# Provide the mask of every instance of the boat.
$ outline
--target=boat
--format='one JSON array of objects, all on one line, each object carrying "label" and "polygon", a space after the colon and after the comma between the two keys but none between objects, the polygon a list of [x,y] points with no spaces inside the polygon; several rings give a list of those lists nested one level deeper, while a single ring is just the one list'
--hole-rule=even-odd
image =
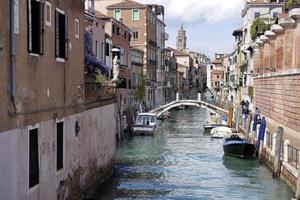
[{"label": "boat", "polygon": [[163,113],[158,117],[158,119],[163,120],[169,118],[170,118],[171,114],[169,111],[167,111]]},{"label": "boat", "polygon": [[227,155],[242,158],[249,158],[254,157],[255,152],[256,150],[255,145],[250,143],[250,142],[245,139],[243,139],[239,136],[235,134],[232,135],[224,140],[223,149],[225,155]]},{"label": "boat", "polygon": [[134,135],[154,135],[156,128],[158,127],[159,121],[155,113],[141,113],[139,114],[138,114],[134,125],[133,126],[133,131]]},{"label": "boat", "polygon": [[185,108],[185,106],[183,105],[179,105],[181,106],[177,106],[176,109],[179,110],[184,110]]},{"label": "boat", "polygon": [[228,125],[226,121],[221,119],[221,117],[214,113],[211,113],[209,118],[206,123],[203,127],[206,133],[210,133],[210,132],[213,128],[220,127],[228,127]]},{"label": "boat", "polygon": [[232,135],[232,131],[231,128],[222,126],[218,127],[216,127],[212,129],[210,133],[211,137],[211,138],[215,138],[215,139],[219,138],[221,139],[229,136]]}]

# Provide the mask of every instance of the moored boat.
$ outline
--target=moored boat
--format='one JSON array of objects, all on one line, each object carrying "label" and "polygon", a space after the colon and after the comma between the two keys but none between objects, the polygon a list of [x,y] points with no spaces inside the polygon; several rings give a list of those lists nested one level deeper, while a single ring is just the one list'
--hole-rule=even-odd
[{"label": "moored boat", "polygon": [[163,113],[158,117],[158,119],[163,120],[169,118],[170,118],[171,114],[169,111],[167,111]]},{"label": "moored boat", "polygon": [[137,117],[135,123],[133,127],[133,131],[134,135],[152,135],[154,134],[157,127],[158,127],[159,121],[155,113],[139,113]]},{"label": "moored boat", "polygon": [[254,157],[255,151],[256,151],[255,146],[245,139],[243,139],[239,136],[234,134],[224,140],[223,149],[225,155],[227,155],[242,158],[249,158]]},{"label": "moored boat", "polygon": [[216,139],[218,138],[223,139],[221,138],[227,137],[231,135],[232,135],[232,131],[231,128],[227,127],[225,127],[219,126],[221,127],[216,127],[211,130],[210,134],[212,138],[216,138]]},{"label": "moored boat", "polygon": [[206,133],[210,133],[210,132],[213,128],[220,127],[228,127],[228,126],[227,122],[221,119],[221,117],[214,113],[211,113],[209,118],[208,119],[206,123],[203,127]]},{"label": "moored boat", "polygon": [[185,106],[183,105],[181,105],[175,108],[178,110],[184,110],[185,108]]}]

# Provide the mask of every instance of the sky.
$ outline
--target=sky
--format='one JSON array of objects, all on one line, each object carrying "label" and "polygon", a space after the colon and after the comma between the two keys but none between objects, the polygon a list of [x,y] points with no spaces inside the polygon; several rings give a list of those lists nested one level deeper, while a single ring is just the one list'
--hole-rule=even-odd
[{"label": "sky", "polygon": [[204,53],[212,58],[214,57],[214,53],[231,53],[233,50],[234,42],[234,38],[232,35],[232,31],[242,26],[241,12],[244,4],[244,0],[137,0],[142,3],[155,3],[164,5],[165,9],[166,32],[170,35],[167,45],[172,47],[176,47],[176,38],[178,30],[182,22],[187,32],[187,48],[200,53]]}]

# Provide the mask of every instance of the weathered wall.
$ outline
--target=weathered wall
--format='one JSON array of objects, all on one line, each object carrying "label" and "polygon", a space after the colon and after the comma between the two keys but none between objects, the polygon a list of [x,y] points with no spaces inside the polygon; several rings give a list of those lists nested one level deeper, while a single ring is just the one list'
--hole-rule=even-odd
[{"label": "weathered wall", "polygon": [[[1,106],[0,114],[6,121],[0,121],[0,132],[35,123],[39,121],[50,120],[55,113],[61,116],[75,113],[73,106],[83,103],[84,99],[84,87],[83,42],[84,25],[83,10],[83,2],[79,0],[69,1],[58,1],[50,0],[51,6],[51,26],[44,25],[44,55],[33,55],[28,53],[28,29],[27,25],[28,19],[27,1],[19,0],[19,33],[15,34],[16,44],[16,109],[13,109],[12,105],[9,100],[9,61],[8,63],[9,43],[8,27],[9,19],[9,1],[5,0],[3,3],[1,0],[1,14],[6,17],[1,19],[1,34],[4,30],[3,39],[5,46],[3,53],[3,61],[1,61],[1,82],[5,88],[0,91],[6,91],[0,97]],[[68,59],[64,62],[57,62],[55,55],[55,17],[54,13],[56,8],[63,10],[68,17],[68,37],[69,41],[68,46],[69,54]],[[79,39],[75,37],[75,18],[79,20],[80,26]],[[16,114],[9,116],[8,112]]]},{"label": "weathered wall", "polygon": [[[0,27],[1,25],[0,32],[0,72],[1,70],[0,77],[0,83],[1,81],[0,88],[1,93],[0,98],[0,130],[1,132],[1,127],[5,127],[3,125],[10,126],[8,117],[7,116],[7,110],[8,108],[12,108],[12,104],[10,100],[9,87],[9,78],[10,80],[9,71],[10,71],[9,64],[9,39],[8,41],[9,35],[9,29],[10,31],[8,17],[0,17]],[[2,0],[0,3],[1,16],[9,16],[9,1],[7,0]]]},{"label": "weathered wall", "polygon": [[[116,110],[115,103],[105,106],[86,111],[80,114],[71,115],[59,120],[64,120],[64,168],[60,171],[56,171],[56,120],[44,121],[35,125],[39,130],[39,165],[40,181],[38,187],[29,190],[29,142],[28,131],[31,127],[28,126],[20,129],[16,129],[0,134],[0,171],[1,175],[0,184],[0,192],[1,200],[5,200],[20,199],[24,200],[29,199],[37,199],[46,200],[61,199],[58,197],[69,197],[69,199],[83,198],[80,194],[80,190],[84,190],[97,180],[102,179],[109,175],[113,164],[116,148]],[[75,124],[78,119],[80,130],[78,137],[75,136]]]},{"label": "weathered wall", "polygon": [[[261,78],[256,78],[254,81],[254,96],[255,106],[259,108],[262,114],[273,120],[278,123],[277,126],[280,124],[290,128],[294,130],[300,130],[300,120],[299,122],[300,114],[300,73],[296,73],[298,74],[283,76],[277,76]],[[273,124],[268,124],[271,126]],[[284,133],[288,134],[287,132]]]}]

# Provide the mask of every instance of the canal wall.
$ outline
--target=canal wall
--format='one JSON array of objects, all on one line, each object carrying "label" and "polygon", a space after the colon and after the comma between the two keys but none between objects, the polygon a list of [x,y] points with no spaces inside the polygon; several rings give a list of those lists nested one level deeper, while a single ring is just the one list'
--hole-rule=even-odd
[{"label": "canal wall", "polygon": [[[7,131],[0,134],[0,172],[1,176],[0,181],[0,199],[5,200],[20,199],[27,200],[79,199],[83,199],[86,191],[94,183],[105,179],[110,176],[113,167],[116,150],[116,104],[110,104],[108,105],[87,110],[81,113],[70,115],[60,119],[55,119],[38,123],[33,125]],[[57,158],[58,154],[57,135],[57,122],[63,122],[63,155],[62,168],[57,171]],[[37,148],[38,156],[38,161],[30,159],[30,151],[32,144],[30,143],[29,134],[32,129],[38,129],[38,144]],[[38,180],[36,185],[32,187],[29,186],[30,178],[30,162],[38,163],[35,169],[38,171]]]},{"label": "canal wall", "polygon": [[[273,159],[280,154],[280,171],[283,178],[287,180],[294,189],[299,190],[296,193],[296,198],[300,199],[300,179],[299,175],[300,165],[300,137],[299,133],[300,127],[300,68],[299,44],[300,38],[300,8],[295,8],[290,10],[288,14],[279,15],[278,23],[271,26],[270,30],[265,32],[265,36],[266,40],[259,42],[254,45],[253,64],[254,62],[253,70],[255,74],[254,81],[254,97],[253,95],[254,106],[258,108],[261,114],[266,120],[266,131],[264,141],[264,152],[262,155],[263,159],[271,169],[275,165]],[[276,141],[278,127],[283,128],[283,134],[280,141]],[[275,153],[276,146],[280,146],[280,152]],[[270,49],[271,46],[275,47]]]}]

